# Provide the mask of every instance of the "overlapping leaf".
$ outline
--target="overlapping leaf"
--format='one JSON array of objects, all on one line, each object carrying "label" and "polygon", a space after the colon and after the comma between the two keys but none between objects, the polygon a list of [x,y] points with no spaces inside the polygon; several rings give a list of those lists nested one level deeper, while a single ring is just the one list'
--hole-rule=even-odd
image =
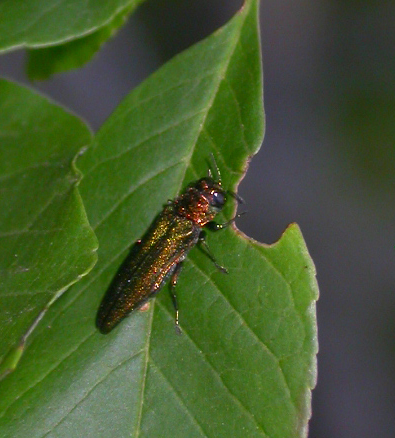
[{"label": "overlapping leaf", "polygon": [[22,3],[12,0],[5,0],[0,3],[0,53],[23,47],[32,49],[29,53],[28,75],[33,79],[44,79],[55,73],[79,67],[92,58],[101,45],[111,37],[124,22],[129,15],[143,0],[96,0],[92,2],[84,2],[73,0],[30,0]]},{"label": "overlapping leaf", "polygon": [[[17,361],[19,353],[10,351],[15,347],[44,308],[66,288],[91,269],[96,260],[97,241],[88,223],[80,197],[75,189],[80,177],[71,164],[76,153],[85,145],[91,142],[90,132],[80,120],[39,96],[26,89],[5,81],[0,81],[0,130],[1,136],[0,155],[0,243],[1,249],[0,264],[1,278],[0,297],[1,301],[0,312],[0,362],[8,352],[11,363]],[[3,362],[0,375],[8,370],[3,367],[14,367]]]}]

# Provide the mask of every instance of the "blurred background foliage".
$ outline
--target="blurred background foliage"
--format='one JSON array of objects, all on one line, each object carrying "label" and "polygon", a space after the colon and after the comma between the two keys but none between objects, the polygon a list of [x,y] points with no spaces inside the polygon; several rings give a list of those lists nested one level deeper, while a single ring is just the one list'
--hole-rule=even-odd
[{"label": "blurred background foliage", "polygon": [[[394,401],[395,377],[394,321],[395,317],[395,256],[395,146],[395,2],[315,0],[296,2],[261,0],[261,23],[265,84],[266,136],[260,153],[252,160],[249,171],[239,189],[248,206],[248,214],[238,221],[239,228],[258,240],[269,243],[278,239],[287,225],[295,221],[300,225],[317,269],[321,295],[318,307],[320,352],[318,358],[318,385],[313,394],[313,416],[310,426],[310,438],[394,437],[395,431]],[[82,69],[58,75],[43,83],[35,82],[34,86],[83,117],[97,130],[122,98],[149,74],[177,53],[209,34],[228,20],[243,2],[234,0],[171,0],[167,1],[149,0],[140,6],[124,28]],[[21,51],[0,56],[0,75],[28,83],[24,72],[25,54]]]}]

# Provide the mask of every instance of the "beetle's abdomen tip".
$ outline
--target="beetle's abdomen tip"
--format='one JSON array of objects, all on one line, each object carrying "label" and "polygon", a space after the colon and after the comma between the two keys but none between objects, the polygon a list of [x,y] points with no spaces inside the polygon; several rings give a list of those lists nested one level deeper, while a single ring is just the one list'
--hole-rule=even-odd
[{"label": "beetle's abdomen tip", "polygon": [[99,326],[97,327],[100,333],[103,334],[107,334],[113,329],[106,326],[101,326],[99,327]]},{"label": "beetle's abdomen tip", "polygon": [[114,324],[110,323],[112,322],[102,317],[102,315],[98,315],[96,321],[96,326],[100,333],[103,334],[107,334],[114,328]]}]

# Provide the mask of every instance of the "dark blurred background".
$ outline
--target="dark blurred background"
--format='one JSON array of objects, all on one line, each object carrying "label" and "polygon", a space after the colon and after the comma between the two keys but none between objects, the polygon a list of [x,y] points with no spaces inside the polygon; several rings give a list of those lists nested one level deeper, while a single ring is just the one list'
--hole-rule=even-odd
[{"label": "dark blurred background", "polygon": [[[316,0],[298,2],[261,0],[261,26],[265,84],[266,136],[260,153],[254,158],[239,191],[248,204],[248,214],[238,221],[238,226],[249,235],[262,242],[271,243],[277,240],[290,222],[297,222],[300,226],[317,269],[321,295],[318,306],[320,352],[318,358],[318,384],[313,393],[313,415],[310,425],[310,438],[395,437],[395,269],[395,2]],[[230,19],[242,2],[238,0],[149,0],[140,7],[120,33],[84,68],[70,73],[58,75],[49,81],[32,85],[83,117],[96,131],[124,96],[148,75],[177,53],[206,36]],[[0,75],[22,82],[28,82],[24,73],[25,52],[16,52],[0,57]]]}]

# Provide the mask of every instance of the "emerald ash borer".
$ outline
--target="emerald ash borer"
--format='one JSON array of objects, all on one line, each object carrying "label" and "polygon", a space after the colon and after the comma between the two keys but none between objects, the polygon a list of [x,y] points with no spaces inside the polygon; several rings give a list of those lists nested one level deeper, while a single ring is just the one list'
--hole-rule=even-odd
[{"label": "emerald ash borer", "polygon": [[143,238],[135,243],[113,279],[100,305],[97,316],[96,324],[101,333],[107,334],[124,318],[132,311],[141,307],[160,290],[166,281],[170,278],[170,289],[172,301],[175,309],[175,317],[176,331],[180,334],[179,321],[179,314],[175,288],[182,264],[188,253],[197,243],[201,244],[205,252],[219,270],[227,272],[225,268],[217,264],[205,241],[205,233],[203,227],[213,230],[220,230],[230,224],[234,219],[223,224],[217,224],[213,220],[225,205],[228,193],[240,202],[240,198],[232,192],[223,189],[219,172],[216,166],[217,176],[214,178],[210,169],[208,176],[191,183],[177,198],[168,202],[153,223]]}]

